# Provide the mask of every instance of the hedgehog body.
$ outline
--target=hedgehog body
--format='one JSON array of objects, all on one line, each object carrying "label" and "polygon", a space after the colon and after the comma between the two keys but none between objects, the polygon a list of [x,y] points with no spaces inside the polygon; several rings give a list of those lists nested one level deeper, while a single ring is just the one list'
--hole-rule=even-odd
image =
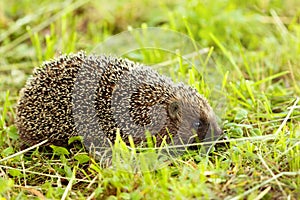
[{"label": "hedgehog body", "polygon": [[27,81],[17,105],[17,117],[16,122],[21,138],[28,145],[36,144],[48,138],[48,144],[65,145],[70,137],[80,135],[84,137],[85,146],[107,147],[109,142],[113,142],[118,128],[121,135],[126,143],[130,134],[137,145],[146,140],[145,130],[156,136],[158,146],[164,139],[175,144],[188,144],[199,141],[208,140],[214,140],[222,133],[216,122],[216,118],[207,101],[195,90],[181,83],[175,84],[169,78],[160,75],[149,67],[125,59],[105,56],[86,55],[83,51],[78,53],[66,56],[62,56],[57,59],[44,63],[41,68],[36,69],[33,76]]}]

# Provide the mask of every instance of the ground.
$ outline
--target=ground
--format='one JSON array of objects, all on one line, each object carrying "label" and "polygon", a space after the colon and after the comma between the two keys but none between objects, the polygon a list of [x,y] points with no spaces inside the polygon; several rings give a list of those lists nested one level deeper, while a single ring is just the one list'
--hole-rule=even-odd
[{"label": "ground", "polygon": [[[296,0],[279,1],[257,0],[244,1],[234,0],[188,0],[164,1],[156,2],[147,0],[117,1],[53,1],[5,0],[0,2],[0,181],[0,199],[188,199],[297,199],[300,195],[300,59],[300,22],[300,3]],[[226,145],[215,149],[209,154],[204,155],[196,151],[180,157],[173,157],[167,161],[160,161],[156,152],[150,151],[136,156],[139,162],[134,161],[131,153],[120,140],[114,147],[115,154],[112,167],[105,168],[79,145],[75,145],[70,149],[59,147],[25,149],[23,153],[19,135],[14,123],[15,117],[15,107],[20,91],[35,67],[60,54],[84,50],[89,53],[102,53],[99,46],[104,45],[106,53],[116,54],[140,62],[148,64],[163,74],[169,76],[175,81],[182,81],[197,89],[212,105],[227,138]],[[134,43],[126,41],[130,30],[136,31],[138,27],[142,36],[138,35]],[[155,48],[146,48],[155,40]],[[113,37],[114,43],[104,43]],[[157,27],[150,30],[146,27]]]}]

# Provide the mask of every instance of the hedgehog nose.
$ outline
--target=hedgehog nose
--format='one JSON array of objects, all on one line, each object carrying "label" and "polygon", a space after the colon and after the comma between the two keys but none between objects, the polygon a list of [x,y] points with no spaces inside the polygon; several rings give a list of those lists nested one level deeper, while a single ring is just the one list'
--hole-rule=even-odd
[{"label": "hedgehog nose", "polygon": [[205,136],[204,141],[205,142],[211,141],[215,141],[219,139],[222,135],[222,130],[215,122],[214,124],[210,124],[209,128]]}]

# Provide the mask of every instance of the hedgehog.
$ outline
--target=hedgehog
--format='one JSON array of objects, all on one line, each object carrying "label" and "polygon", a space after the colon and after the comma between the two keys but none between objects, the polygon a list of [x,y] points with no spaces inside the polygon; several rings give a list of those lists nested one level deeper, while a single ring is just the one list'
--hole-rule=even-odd
[{"label": "hedgehog", "polygon": [[66,146],[70,138],[74,136],[83,136],[84,145],[88,148],[95,148],[104,149],[113,144],[118,133],[128,145],[130,136],[137,145],[143,144],[147,138],[145,132],[149,133],[156,138],[156,145],[160,145],[164,140],[167,144],[180,145],[191,144],[204,141],[216,141],[223,133],[217,123],[216,116],[207,100],[194,89],[182,83],[175,83],[169,78],[159,74],[150,67],[124,58],[102,55],[87,55],[84,51],[73,54],[62,55],[55,59],[43,63],[41,67],[35,69],[33,75],[27,81],[25,86],[21,91],[16,110],[16,125],[23,143],[28,146],[47,140],[46,145]]}]

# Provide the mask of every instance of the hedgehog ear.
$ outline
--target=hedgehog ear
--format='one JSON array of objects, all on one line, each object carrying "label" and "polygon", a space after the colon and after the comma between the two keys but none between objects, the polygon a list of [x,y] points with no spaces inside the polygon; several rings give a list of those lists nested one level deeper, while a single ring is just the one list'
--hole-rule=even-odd
[{"label": "hedgehog ear", "polygon": [[181,109],[178,101],[172,101],[168,106],[168,111],[170,118],[174,120],[177,119],[177,121],[180,117],[180,115]]}]

